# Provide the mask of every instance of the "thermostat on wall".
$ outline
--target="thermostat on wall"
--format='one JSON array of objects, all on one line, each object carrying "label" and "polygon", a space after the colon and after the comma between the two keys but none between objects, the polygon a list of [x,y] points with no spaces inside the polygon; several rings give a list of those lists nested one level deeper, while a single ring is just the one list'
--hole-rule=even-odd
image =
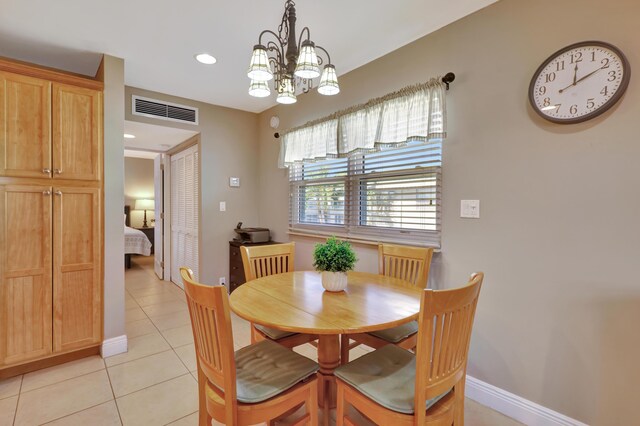
[{"label": "thermostat on wall", "polygon": [[240,187],[240,178],[238,177],[230,177],[229,180],[229,186],[232,187]]}]

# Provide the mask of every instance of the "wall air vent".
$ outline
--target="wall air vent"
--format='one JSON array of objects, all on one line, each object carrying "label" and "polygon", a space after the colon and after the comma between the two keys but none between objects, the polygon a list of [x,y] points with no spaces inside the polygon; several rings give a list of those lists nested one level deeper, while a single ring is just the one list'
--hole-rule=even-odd
[{"label": "wall air vent", "polygon": [[171,121],[198,125],[198,108],[191,107],[138,96],[133,94],[132,99],[132,114],[135,115]]}]

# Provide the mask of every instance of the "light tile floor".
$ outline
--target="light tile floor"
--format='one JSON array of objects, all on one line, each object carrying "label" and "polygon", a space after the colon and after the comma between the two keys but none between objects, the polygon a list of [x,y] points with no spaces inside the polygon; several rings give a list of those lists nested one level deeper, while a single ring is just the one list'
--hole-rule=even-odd
[{"label": "light tile floor", "polygon": [[[44,424],[61,426],[84,425],[163,425],[198,426],[198,407],[195,354],[188,313],[183,291],[179,287],[157,280],[153,271],[152,258],[134,257],[131,269],[126,271],[126,330],[129,340],[129,352],[104,359],[95,356],[0,381],[0,426],[19,425],[35,426]],[[520,423],[467,399],[465,409],[467,426],[512,426]],[[232,314],[235,349],[248,345],[250,340],[249,323]],[[300,354],[316,359],[315,348],[308,344],[296,349]],[[367,352],[360,346],[352,351],[351,357],[355,358]]]}]

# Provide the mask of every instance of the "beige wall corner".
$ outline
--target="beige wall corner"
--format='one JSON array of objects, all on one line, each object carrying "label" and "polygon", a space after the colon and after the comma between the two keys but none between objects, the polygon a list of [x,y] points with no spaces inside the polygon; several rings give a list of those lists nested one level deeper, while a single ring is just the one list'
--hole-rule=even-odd
[{"label": "beige wall corner", "polygon": [[124,147],[123,143],[124,123],[124,60],[119,58],[105,55],[103,61],[104,85],[104,223],[104,336],[105,340],[125,335],[124,242],[123,221],[124,189]]}]

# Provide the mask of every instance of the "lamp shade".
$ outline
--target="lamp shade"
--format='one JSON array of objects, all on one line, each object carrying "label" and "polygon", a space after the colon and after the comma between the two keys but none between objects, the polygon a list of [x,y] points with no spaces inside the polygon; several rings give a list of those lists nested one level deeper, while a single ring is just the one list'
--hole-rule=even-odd
[{"label": "lamp shade", "polygon": [[135,201],[135,210],[154,210],[155,206],[155,204],[154,200],[148,199],[140,199]]},{"label": "lamp shade", "polygon": [[318,59],[315,50],[315,45],[310,41],[304,41],[302,44],[294,74],[298,77],[306,79],[317,78],[320,74]]},{"label": "lamp shade", "polygon": [[337,79],[336,71],[334,66],[328,63],[324,68],[318,88],[318,92],[323,95],[332,95],[339,94],[340,90]]},{"label": "lamp shade", "polygon": [[288,76],[283,76],[280,86],[278,89],[278,95],[276,101],[283,104],[292,104],[297,101],[296,96],[294,90],[293,81],[291,76],[287,75]]},{"label": "lamp shade", "polygon": [[263,81],[251,80],[250,86],[248,92],[251,96],[256,97],[266,97],[270,95],[270,89],[267,82]]},{"label": "lamp shade", "polygon": [[270,68],[266,48],[261,45],[255,45],[254,48],[251,59],[249,69],[247,74],[250,79],[260,81],[267,81],[273,79],[273,74]]}]

